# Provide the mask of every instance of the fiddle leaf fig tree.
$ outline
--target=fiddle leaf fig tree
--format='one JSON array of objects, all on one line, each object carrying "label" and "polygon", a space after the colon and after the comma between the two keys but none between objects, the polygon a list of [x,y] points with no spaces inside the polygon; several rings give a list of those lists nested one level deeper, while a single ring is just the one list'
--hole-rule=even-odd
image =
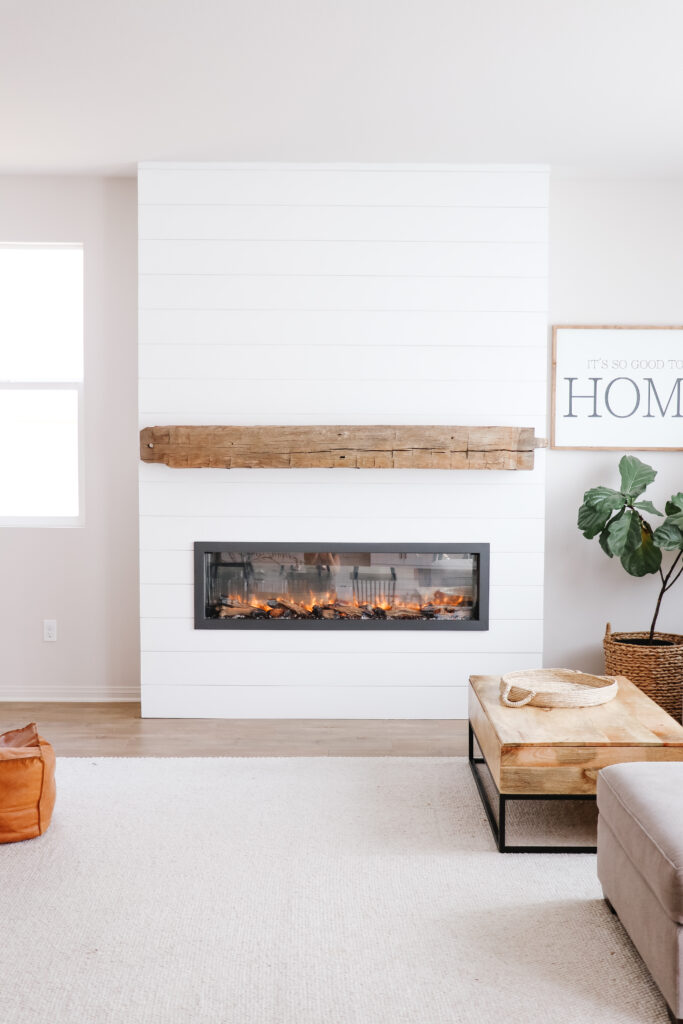
[{"label": "fiddle leaf fig tree", "polygon": [[[656,471],[633,455],[625,455],[620,461],[621,490],[598,486],[587,491],[578,514],[578,526],[588,540],[598,536],[600,545],[609,558],[618,557],[626,571],[635,578],[658,573],[661,584],[649,633],[649,641],[653,638],[663,597],[683,573],[683,492],[675,493],[666,503],[664,512],[659,511],[649,499],[640,499],[645,490],[656,478]],[[662,518],[663,522],[654,529],[642,513]],[[666,563],[664,557],[662,552],[667,552]]]}]

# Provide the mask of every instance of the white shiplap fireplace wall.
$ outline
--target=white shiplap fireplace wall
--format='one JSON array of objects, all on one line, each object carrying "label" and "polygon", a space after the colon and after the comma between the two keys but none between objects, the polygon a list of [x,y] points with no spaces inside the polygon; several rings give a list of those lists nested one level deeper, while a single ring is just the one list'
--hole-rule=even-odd
[{"label": "white shiplap fireplace wall", "polygon": [[[139,170],[140,291],[140,424],[505,424],[531,426],[543,437],[546,427],[546,372],[547,174],[544,167],[530,166],[145,164]],[[367,470],[180,470],[140,464],[142,715],[174,717],[464,718],[468,675],[541,665],[544,515],[544,456],[540,451],[534,472]],[[484,632],[194,631],[193,626],[193,541],[320,541],[329,550],[338,542],[491,542],[490,631]]]}]

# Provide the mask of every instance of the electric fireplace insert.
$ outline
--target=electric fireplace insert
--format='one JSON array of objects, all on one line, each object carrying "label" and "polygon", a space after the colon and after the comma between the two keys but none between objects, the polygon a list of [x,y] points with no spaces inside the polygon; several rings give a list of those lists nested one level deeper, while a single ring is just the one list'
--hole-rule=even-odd
[{"label": "electric fireplace insert", "polygon": [[196,542],[195,547],[195,629],[337,629],[488,630],[489,545],[480,543],[428,545],[420,544],[276,544],[212,543]]}]

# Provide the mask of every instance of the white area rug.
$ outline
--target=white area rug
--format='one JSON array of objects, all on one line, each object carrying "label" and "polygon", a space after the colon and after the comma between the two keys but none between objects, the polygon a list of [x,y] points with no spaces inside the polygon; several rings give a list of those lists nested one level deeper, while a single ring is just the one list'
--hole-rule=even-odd
[{"label": "white area rug", "polygon": [[667,1024],[665,1006],[620,926],[602,903],[593,856],[497,854],[465,759],[404,758],[196,759],[102,759],[61,759],[58,763],[58,801],[51,829],[42,839],[0,848],[0,1016],[3,1024],[468,1024],[559,1022],[566,1024]]}]

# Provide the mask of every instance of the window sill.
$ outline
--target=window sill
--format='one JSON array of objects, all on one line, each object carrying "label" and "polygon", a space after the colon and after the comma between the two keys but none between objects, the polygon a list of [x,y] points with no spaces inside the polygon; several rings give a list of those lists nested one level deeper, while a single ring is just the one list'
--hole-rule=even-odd
[{"label": "window sill", "polygon": [[42,529],[83,528],[85,524],[83,517],[0,517],[0,528],[40,528]]}]

